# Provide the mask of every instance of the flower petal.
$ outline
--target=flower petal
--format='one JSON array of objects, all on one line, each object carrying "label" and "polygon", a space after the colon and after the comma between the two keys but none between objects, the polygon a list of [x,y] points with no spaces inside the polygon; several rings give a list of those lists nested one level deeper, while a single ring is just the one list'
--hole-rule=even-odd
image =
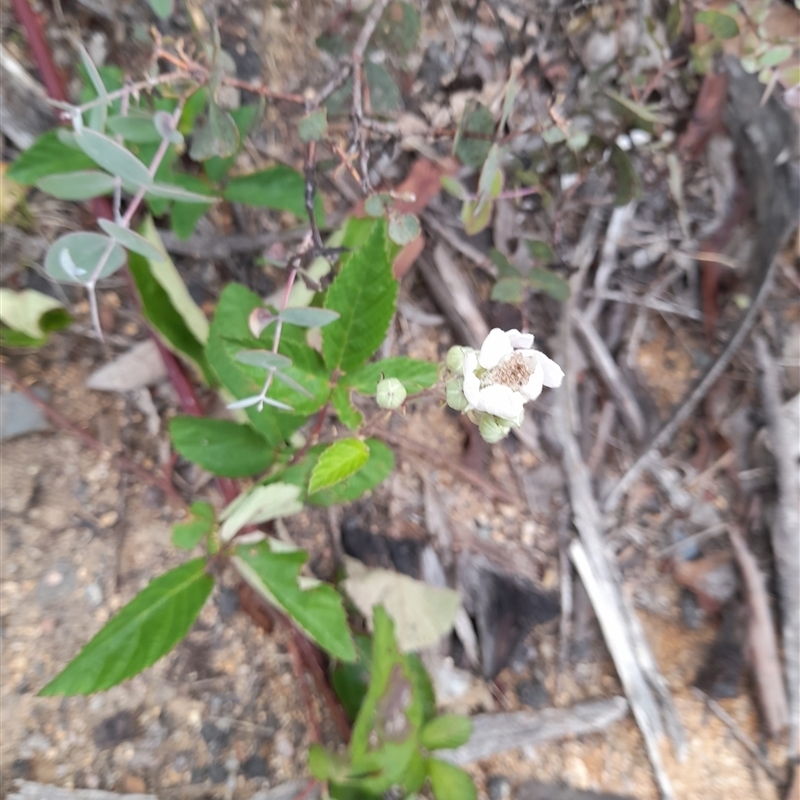
[{"label": "flower petal", "polygon": [[488,334],[481,347],[477,362],[485,369],[491,369],[498,365],[503,358],[513,352],[513,348],[507,333],[499,328],[494,328]]},{"label": "flower petal", "polygon": [[516,329],[512,329],[506,332],[512,346],[516,349],[529,349],[533,347],[534,337],[532,334],[522,333]]},{"label": "flower petal", "polygon": [[522,395],[528,400],[533,401],[538,398],[542,391],[543,385],[544,371],[541,365],[537,360],[534,367],[531,372],[531,375],[526,385],[519,390]]},{"label": "flower petal", "polygon": [[478,360],[476,351],[464,351],[463,368],[463,392],[470,406],[474,408],[478,401],[480,390],[480,380],[475,373],[478,366]]},{"label": "flower petal", "polygon": [[520,393],[515,391],[509,387],[498,384],[493,384],[480,390],[478,401],[473,405],[477,410],[485,412],[497,417],[516,423],[523,412],[524,400]]},{"label": "flower petal", "polygon": [[543,382],[545,387],[556,388],[560,386],[564,377],[564,373],[562,369],[557,363],[541,352],[536,351],[538,363],[543,367],[544,378]]}]

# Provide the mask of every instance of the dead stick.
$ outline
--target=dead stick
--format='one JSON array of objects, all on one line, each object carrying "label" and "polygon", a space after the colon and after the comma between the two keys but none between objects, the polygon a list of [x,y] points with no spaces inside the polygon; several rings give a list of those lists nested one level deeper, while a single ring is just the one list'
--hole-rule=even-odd
[{"label": "dead stick", "polygon": [[615,511],[623,497],[646,468],[657,450],[674,439],[680,427],[689,417],[727,367],[731,360],[750,332],[763,305],[771,289],[776,263],[774,258],[765,273],[756,295],[733,335],[717,359],[696,386],[682,402],[669,421],[664,425],[618,482],[604,502],[602,510],[609,515]]},{"label": "dead stick", "polygon": [[102,453],[109,453],[116,464],[120,469],[134,474],[143,481],[159,488],[185,508],[187,504],[174,487],[165,476],[154,475],[139,465],[122,455],[111,453],[109,448],[94,437],[89,432],[60,413],[39,397],[28,387],[21,382],[10,367],[3,365],[3,374],[9,378],[17,390],[23,394],[43,411],[51,420],[54,424],[79,438],[92,449]]},{"label": "dead stick", "polygon": [[710,711],[727,726],[734,737],[750,754],[775,783],[781,784],[783,780],[771,763],[767,760],[750,739],[741,729],[730,715],[712,698],[696,687],[692,687],[692,691],[695,696],[706,704]]}]

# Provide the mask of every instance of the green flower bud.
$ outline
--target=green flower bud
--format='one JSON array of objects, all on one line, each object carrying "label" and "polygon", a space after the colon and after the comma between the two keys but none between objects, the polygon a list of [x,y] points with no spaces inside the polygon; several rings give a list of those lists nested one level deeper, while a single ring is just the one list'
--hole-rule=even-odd
[{"label": "green flower bud", "polygon": [[449,370],[454,373],[459,373],[462,371],[464,358],[464,352],[465,348],[460,346],[453,346],[448,351],[446,357],[446,365]]},{"label": "green flower bud", "polygon": [[457,411],[462,412],[466,409],[468,402],[463,391],[463,377],[457,376],[449,381],[446,386],[446,402],[449,407]]},{"label": "green flower bud", "polygon": [[387,378],[380,381],[377,386],[376,393],[376,402],[381,408],[388,409],[397,409],[402,405],[406,398],[407,392],[401,381],[396,378]]},{"label": "green flower bud", "polygon": [[493,444],[498,442],[507,436],[511,428],[511,424],[506,421],[489,414],[484,414],[480,417],[479,424],[479,431],[483,439],[489,444]]}]

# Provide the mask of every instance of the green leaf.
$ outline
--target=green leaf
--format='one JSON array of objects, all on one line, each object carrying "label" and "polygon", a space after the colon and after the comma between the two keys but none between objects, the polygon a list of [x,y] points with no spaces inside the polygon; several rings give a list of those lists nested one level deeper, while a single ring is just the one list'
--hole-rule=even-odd
[{"label": "green leaf", "polygon": [[371,666],[371,638],[362,634],[356,634],[354,638],[357,657],[353,663],[345,664],[337,664],[331,672],[331,685],[342,704],[351,721],[356,719],[369,685]]},{"label": "green leaf", "polygon": [[421,29],[421,19],[418,11],[409,2],[392,2],[384,12],[377,26],[374,37],[376,44],[380,47],[400,56],[409,56],[416,45]]},{"label": "green leaf", "polygon": [[106,125],[111,132],[122,137],[125,141],[133,143],[148,143],[159,142],[162,137],[155,125],[153,115],[149,112],[143,110],[131,109],[127,116],[113,116],[108,119]]},{"label": "green leaf", "polygon": [[98,225],[105,233],[127,249],[137,253],[152,262],[161,263],[164,259],[164,254],[142,236],[107,219],[101,219],[98,219]]},{"label": "green leaf", "polygon": [[419,222],[415,215],[409,213],[400,215],[392,214],[390,216],[388,228],[388,236],[396,245],[404,246],[410,243],[420,235],[421,230]]},{"label": "green leaf", "polygon": [[549,245],[542,241],[538,240],[526,240],[525,243],[531,256],[536,259],[545,263],[549,263],[553,261],[555,257],[553,252]]},{"label": "green leaf", "polygon": [[341,598],[331,585],[315,582],[310,586],[308,579],[300,578],[300,572],[309,555],[301,550],[276,552],[271,542],[264,541],[254,545],[238,546],[235,561],[241,573],[251,586],[270,602],[288,614],[298,627],[327,652],[336,658],[349,662],[355,660],[356,654],[345,611]]},{"label": "green leaf", "polygon": [[429,750],[457,748],[466,743],[470,738],[472,731],[472,722],[467,716],[450,714],[436,717],[424,726],[420,735],[420,744]]},{"label": "green leaf", "polygon": [[759,66],[762,68],[769,68],[778,66],[791,57],[793,50],[790,45],[775,45],[768,50],[759,58]]},{"label": "green leaf", "polygon": [[215,475],[234,478],[256,475],[267,469],[273,463],[273,451],[265,440],[250,426],[224,420],[190,416],[179,416],[170,421],[170,434],[175,448],[183,457]]},{"label": "green leaf", "polygon": [[[253,206],[291,212],[298,218],[305,218],[305,181],[300,173],[283,165],[278,165],[268,169],[232,178],[225,189],[223,195],[227,200]],[[320,200],[317,210],[317,218],[321,223],[322,209]]]},{"label": "green leaf", "polygon": [[340,758],[324,749],[320,744],[313,744],[309,749],[308,758],[308,770],[318,781],[326,781],[339,779],[343,779],[346,775],[347,768],[345,763]]},{"label": "green leaf", "polygon": [[182,549],[191,549],[213,530],[215,515],[214,508],[209,503],[198,501],[191,504],[190,511],[193,518],[189,521],[177,524],[173,527],[172,540],[173,545]]},{"label": "green leaf", "polygon": [[174,0],[148,0],[149,5],[153,11],[160,19],[165,20],[171,16],[174,10]]},{"label": "green leaf", "polygon": [[454,140],[453,151],[464,165],[475,168],[479,167],[484,163],[492,145],[492,138],[495,128],[495,121],[489,109],[474,101],[469,101],[465,107]]},{"label": "green leaf", "polygon": [[406,659],[400,652],[394,637],[394,626],[389,616],[381,606],[374,608],[374,628],[371,676],[369,688],[354,726],[350,743],[351,775],[370,775],[360,779],[358,785],[366,790],[376,792],[386,791],[393,783],[400,783],[417,745],[417,733],[423,721],[423,712],[421,700],[414,688],[413,676]]},{"label": "green leaf", "polygon": [[513,304],[521,303],[524,299],[524,291],[525,283],[521,277],[514,278],[500,278],[491,289],[491,298],[493,301]]},{"label": "green leaf", "polygon": [[100,166],[108,172],[137,187],[150,186],[152,179],[146,166],[128,150],[107,136],[90,129],[84,129],[75,138],[76,142],[81,149]]},{"label": "green leaf", "polygon": [[231,114],[219,107],[213,99],[209,99],[206,123],[195,128],[193,133],[189,154],[192,159],[198,161],[204,161],[213,157],[228,158],[234,155],[238,150],[240,141],[238,128]]},{"label": "green leaf", "polygon": [[203,193],[187,190],[179,186],[165,183],[153,183],[148,185],[147,196],[167,199],[187,203],[199,203],[208,204],[215,201],[216,198]]},{"label": "green leaf", "polygon": [[480,173],[478,187],[478,195],[482,198],[493,198],[497,196],[502,189],[502,185],[503,177],[501,167],[502,152],[500,148],[497,144],[493,144],[490,148]]},{"label": "green leaf", "polygon": [[340,381],[341,385],[353,388],[365,395],[371,396],[375,395],[378,382],[383,378],[396,378],[402,383],[409,395],[417,393],[433,386],[438,378],[438,364],[432,362],[401,356],[388,358],[380,361],[368,364],[353,372],[347,373]]},{"label": "green leaf", "polygon": [[626,205],[638,196],[641,191],[641,185],[639,177],[629,155],[615,144],[611,148],[610,162],[616,173],[617,181],[617,189],[615,201],[616,206]]},{"label": "green leaf", "polygon": [[101,98],[107,102],[100,103],[89,110],[88,115],[88,123],[90,128],[97,131],[102,132],[105,127],[108,109],[107,97],[107,93],[105,85],[97,69],[88,52],[82,43],[78,40],[77,44],[79,53],[84,69],[90,80],[98,98]]},{"label": "green leaf", "polygon": [[61,282],[85,284],[91,278],[109,246],[111,246],[111,252],[100,272],[99,278],[107,277],[124,265],[126,257],[125,251],[110,238],[96,233],[82,231],[61,236],[50,248],[45,259],[45,270],[53,278]]},{"label": "green leaf", "polygon": [[477,791],[471,778],[465,771],[448,763],[435,759],[428,759],[428,773],[436,800],[477,800]]},{"label": "green leaf", "polygon": [[[240,148],[243,141],[250,131],[262,106],[258,104],[251,104],[242,106],[229,112],[237,127],[239,135]],[[213,157],[207,160],[203,164],[206,175],[211,181],[217,182],[223,180],[235,162],[235,154],[227,158]]]},{"label": "green leaf", "polygon": [[463,201],[469,196],[467,191],[463,185],[456,179],[450,176],[444,175],[441,179],[442,188],[449,194]]},{"label": "green leaf", "polygon": [[328,126],[327,115],[327,110],[324,106],[307,114],[300,119],[298,123],[298,135],[301,140],[306,143],[323,139],[326,135]]},{"label": "green leaf", "polygon": [[393,203],[393,198],[388,193],[375,193],[366,198],[364,205],[364,211],[367,216],[375,218],[382,217]]},{"label": "green leaf", "polygon": [[303,328],[321,328],[333,322],[341,316],[337,312],[327,309],[311,307],[285,308],[278,316],[281,319],[285,322]]},{"label": "green leaf", "polygon": [[331,394],[330,401],[337,415],[342,423],[351,430],[356,430],[363,424],[364,420],[363,415],[352,404],[350,396],[350,390],[346,387],[341,385],[334,388]]},{"label": "green leaf", "polygon": [[[266,329],[258,339],[253,336],[248,326],[248,318],[254,309],[263,307],[261,298],[239,284],[227,285],[221,296],[210,330],[207,351],[208,359],[225,387],[238,399],[257,395],[261,390],[265,377],[264,370],[243,364],[236,359],[236,354],[245,349],[271,349],[273,332]],[[284,326],[279,351],[291,360],[293,367],[286,369],[286,375],[304,387],[313,397],[307,398],[282,384],[274,383],[270,390],[270,396],[295,408],[298,413],[290,414],[265,407],[260,413],[251,407],[246,411],[253,425],[267,440],[271,446],[281,445],[312,414],[327,402],[330,392],[330,373],[326,370],[318,353],[310,348],[305,341],[305,330],[291,326]]]},{"label": "green leaf", "polygon": [[294,515],[302,510],[299,487],[285,483],[274,483],[257,486],[237,497],[220,513],[220,521],[223,523],[220,530],[221,541],[228,541],[246,525],[256,525],[282,517]]},{"label": "green leaf", "polygon": [[143,257],[136,253],[130,253],[128,258],[129,270],[141,299],[143,315],[158,333],[165,345],[174,352],[190,359],[197,367],[208,383],[214,384],[213,377],[204,348],[172,301],[169,294],[158,280],[159,273],[166,266],[162,263],[153,266]]},{"label": "green leaf", "polygon": [[62,143],[59,139],[57,131],[53,130],[42,135],[10,165],[5,177],[23,185],[31,185],[48,175],[90,170],[95,166],[94,161],[81,151]]},{"label": "green leaf", "polygon": [[695,13],[695,22],[706,26],[713,35],[721,39],[732,39],[739,35],[739,28],[736,19],[728,14],[714,10],[707,10]]},{"label": "green leaf", "polygon": [[364,72],[365,80],[369,90],[370,100],[373,113],[380,116],[390,115],[403,110],[403,104],[401,92],[395,80],[383,64],[376,63],[368,59],[364,64]]},{"label": "green leaf", "polygon": [[492,247],[489,251],[490,258],[497,268],[500,276],[508,278],[520,278],[519,270],[499,251]]},{"label": "green leaf", "polygon": [[340,318],[323,329],[323,354],[325,362],[330,370],[338,368],[346,372],[358,368],[374,353],[385,337],[394,314],[399,284],[392,275],[392,260],[388,252],[385,220],[375,220],[368,239],[360,248],[344,257],[341,271],[328,290],[324,307],[339,312]]},{"label": "green leaf", "polygon": [[471,236],[476,234],[483,230],[490,222],[492,210],[492,202],[473,200],[466,200],[462,207],[461,220],[467,234]]},{"label": "green leaf", "polygon": [[106,173],[95,170],[82,170],[73,172],[47,175],[36,181],[37,188],[59,199],[70,200],[84,200],[113,193],[115,181],[114,177]]},{"label": "green leaf", "polygon": [[58,301],[51,297],[32,289],[27,289],[20,292],[5,288],[0,288],[0,320],[7,328],[0,329],[0,343],[10,346],[29,347],[42,345],[46,342],[50,333],[65,327],[71,322],[71,318]]},{"label": "green leaf", "polygon": [[107,689],[137,674],[153,664],[171,650],[188,632],[213,588],[214,579],[206,573],[206,561],[202,557],[188,562],[156,578],[104,626],[58,676],[41,690],[40,696],[85,694]]},{"label": "green leaf", "polygon": [[535,267],[527,274],[527,281],[529,285],[549,295],[560,302],[564,302],[570,297],[570,288],[569,283],[555,273],[546,269]]},{"label": "green leaf", "polygon": [[363,467],[369,461],[369,449],[365,442],[354,438],[346,438],[331,444],[320,456],[312,471],[309,483],[308,494],[312,495],[321,490],[334,486],[354,474]]}]

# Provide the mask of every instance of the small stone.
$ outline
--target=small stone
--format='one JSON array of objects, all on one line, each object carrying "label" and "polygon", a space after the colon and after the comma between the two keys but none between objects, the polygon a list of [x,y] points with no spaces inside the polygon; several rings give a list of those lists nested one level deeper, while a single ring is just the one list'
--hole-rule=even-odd
[{"label": "small stone", "polygon": [[521,704],[536,709],[540,709],[551,705],[551,698],[548,691],[539,681],[533,679],[517,685],[515,689],[518,698]]},{"label": "small stone", "polygon": [[103,594],[98,584],[94,583],[88,584],[85,589],[85,593],[87,600],[91,606],[95,608],[100,606],[103,601]]},{"label": "small stone", "polygon": [[221,763],[213,763],[208,770],[208,776],[213,785],[223,783],[226,781],[228,775],[228,771],[225,765]]},{"label": "small stone", "polygon": [[220,729],[216,724],[206,721],[201,728],[201,734],[211,755],[218,755],[229,746],[230,738],[230,734]]},{"label": "small stone", "polygon": [[100,527],[105,529],[113,526],[119,520],[119,516],[117,511],[112,510],[107,512],[106,512],[100,516],[98,521],[100,525]]},{"label": "small stone", "polygon": [[588,39],[584,52],[584,59],[587,69],[591,71],[598,69],[609,64],[615,59],[617,52],[617,36],[616,32],[610,32],[594,31]]},{"label": "small stone", "polygon": [[250,779],[260,777],[268,777],[269,773],[267,761],[263,758],[254,754],[244,762],[241,768],[241,772],[246,778]]},{"label": "small stone", "polygon": [[289,759],[294,753],[294,748],[287,735],[283,732],[278,732],[275,737],[274,742],[275,752],[279,755]]},{"label": "small stone", "polygon": [[209,776],[209,769],[206,765],[201,767],[196,767],[191,770],[191,780],[190,778],[192,784],[197,784],[205,782]]},{"label": "small stone", "polygon": [[6,441],[30,433],[48,430],[48,422],[36,404],[23,394],[16,392],[4,393],[0,405],[0,441]]},{"label": "small stone", "polygon": [[120,782],[120,791],[128,794],[145,793],[147,788],[145,782],[141,777],[134,775],[126,774]]},{"label": "small stone", "polygon": [[43,580],[45,586],[50,588],[55,587],[59,585],[63,582],[64,578],[63,574],[55,570],[50,570],[45,576]]},{"label": "small stone", "polygon": [[103,720],[94,730],[93,737],[96,746],[100,749],[114,748],[121,743],[137,737],[137,723],[133,713],[127,710],[123,710]]},{"label": "small stone", "polygon": [[511,796],[511,786],[509,781],[506,777],[498,775],[493,775],[488,778],[486,782],[486,790],[490,800],[510,800]]}]

